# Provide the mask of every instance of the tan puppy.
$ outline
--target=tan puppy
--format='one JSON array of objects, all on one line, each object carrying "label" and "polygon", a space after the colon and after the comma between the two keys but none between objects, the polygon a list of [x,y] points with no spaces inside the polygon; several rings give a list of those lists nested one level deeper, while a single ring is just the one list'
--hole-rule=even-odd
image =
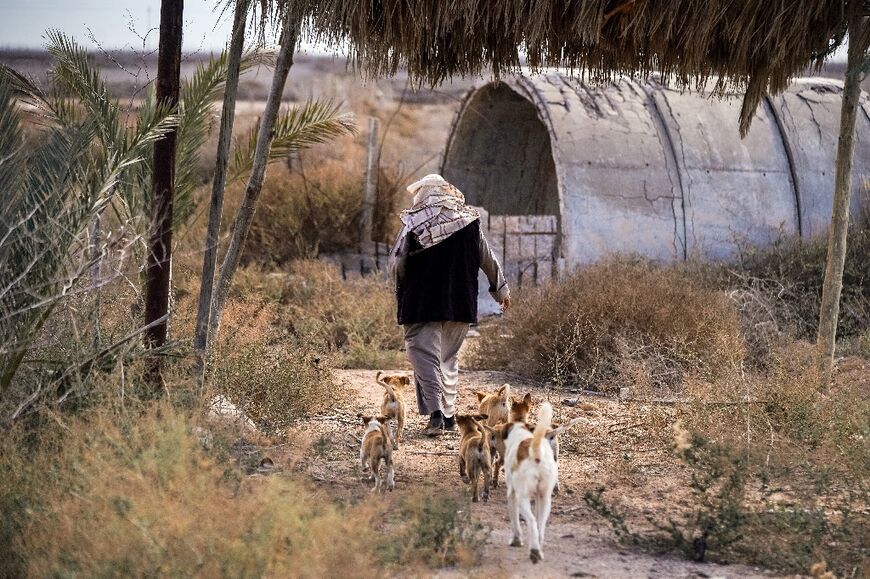
[{"label": "tan puppy", "polygon": [[[358,414],[366,428],[361,444],[360,455],[362,471],[371,470],[375,483],[373,490],[393,490],[395,485],[394,478],[394,471],[392,459],[392,447],[388,430],[386,426],[388,418],[382,416],[374,417]],[[381,477],[379,471],[380,463],[383,459],[385,467],[385,476]]]},{"label": "tan puppy", "polygon": [[526,393],[521,399],[516,398],[512,398],[512,401],[510,409],[510,422],[523,422],[527,421],[531,410],[532,402],[532,398],[530,393]]},{"label": "tan puppy", "polygon": [[[461,432],[461,436],[458,459],[460,475],[465,483],[471,483],[472,491],[472,501],[477,502],[481,497],[484,502],[488,502],[490,485],[491,463],[490,445],[487,432],[474,416],[464,415],[456,415],[456,422]],[[479,495],[478,478],[483,475],[483,494]],[[486,415],[477,415],[482,419],[486,419]]]},{"label": "tan puppy", "polygon": [[512,428],[506,443],[505,472],[507,491],[508,510],[513,536],[510,546],[522,546],[520,534],[520,514],[526,522],[528,535],[529,555],[532,562],[536,563],[543,559],[542,547],[551,507],[552,491],[558,478],[558,466],[555,461],[551,446],[544,443],[547,433],[550,429],[552,417],[552,406],[547,402],[543,402],[538,412],[537,423],[533,433],[524,428]]},{"label": "tan puppy", "polygon": [[476,394],[479,401],[478,412],[488,416],[485,423],[490,426],[494,426],[499,423],[508,421],[511,401],[510,396],[510,384],[504,384],[495,392],[490,393],[477,391]]},{"label": "tan puppy", "polygon": [[515,423],[525,423],[530,413],[532,401],[531,394],[527,392],[522,399],[512,398],[510,408],[510,421],[498,423],[488,430],[490,434],[490,442],[493,455],[497,456],[492,475],[493,479],[492,484],[496,489],[499,485],[499,473],[504,463],[505,449],[505,443],[511,429]]},{"label": "tan puppy", "polygon": [[406,415],[405,405],[403,398],[404,388],[410,386],[410,378],[405,375],[387,375],[382,377],[382,372],[379,371],[376,376],[377,381],[385,390],[384,398],[381,407],[381,411],[382,415],[388,418],[395,419],[397,424],[395,437],[393,439],[393,450],[398,449],[403,432]]}]

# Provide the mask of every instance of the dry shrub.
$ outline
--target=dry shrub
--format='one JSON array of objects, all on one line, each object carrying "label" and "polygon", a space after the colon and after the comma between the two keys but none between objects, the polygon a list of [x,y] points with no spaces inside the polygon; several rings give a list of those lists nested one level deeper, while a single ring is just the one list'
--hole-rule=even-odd
[{"label": "dry shrub", "polygon": [[286,279],[281,300],[281,325],[293,335],[313,339],[325,346],[328,352],[334,353],[342,366],[368,368],[394,367],[403,363],[399,352],[403,345],[402,333],[396,322],[395,297],[389,283],[380,277],[372,277],[343,280],[337,267],[329,263],[314,261],[296,261],[290,265],[290,274]]},{"label": "dry shrub", "polygon": [[740,365],[744,352],[737,311],[722,293],[707,289],[673,268],[659,268],[639,262],[616,260],[590,266],[522,297],[506,317],[506,326],[483,334],[475,357],[477,366],[508,369],[530,377],[547,379],[559,385],[576,384],[608,391],[624,386],[655,389],[681,386],[686,374],[699,374],[712,379]]},{"label": "dry shrub", "polygon": [[[752,330],[759,329],[765,333],[769,328],[792,339],[815,340],[827,257],[827,236],[821,235],[809,241],[796,237],[783,237],[768,247],[747,247],[742,250],[737,263],[712,268],[717,285],[730,290]],[[858,222],[850,226],[838,325],[838,338],[863,335],[870,326],[870,270],[866,267],[870,256],[870,225]]]},{"label": "dry shrub", "polygon": [[472,518],[467,497],[427,494],[405,498],[399,507],[397,524],[379,546],[380,557],[388,563],[401,563],[405,565],[423,565],[436,568],[458,565],[468,567],[479,562],[488,534],[485,528]]},{"label": "dry shrub", "polygon": [[[361,169],[348,168],[346,164],[315,157],[294,161],[292,169],[277,166],[270,169],[264,184],[255,215],[242,255],[242,264],[285,265],[294,260],[314,258],[323,253],[332,253],[358,249],[360,220],[363,203],[363,174]],[[395,234],[397,202],[404,177],[396,168],[384,167],[379,172],[378,187],[373,220],[373,239],[383,242],[390,242]]]},{"label": "dry shrub", "polygon": [[215,343],[211,367],[212,388],[216,394],[222,394],[247,413],[252,420],[266,432],[272,435],[281,435],[293,421],[309,413],[330,406],[341,393],[330,372],[330,360],[317,340],[288,334],[280,325],[276,306],[252,293],[246,298],[236,298],[228,303],[223,316],[222,331]]},{"label": "dry shrub", "polygon": [[340,510],[327,501],[312,501],[305,486],[283,476],[247,477],[210,457],[193,433],[195,421],[163,404],[127,418],[117,414],[96,414],[67,422],[63,429],[43,430],[38,442],[23,443],[23,432],[14,431],[3,438],[0,462],[4,483],[0,496],[4,514],[2,524],[5,554],[0,559],[0,576],[284,576],[305,577],[378,575],[366,536],[358,530],[370,523],[361,509]]}]

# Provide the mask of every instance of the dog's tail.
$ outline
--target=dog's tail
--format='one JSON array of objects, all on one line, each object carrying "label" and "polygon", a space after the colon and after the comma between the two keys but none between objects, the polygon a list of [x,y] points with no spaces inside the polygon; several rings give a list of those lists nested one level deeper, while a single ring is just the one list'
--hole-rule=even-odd
[{"label": "dog's tail", "polygon": [[553,412],[550,402],[543,402],[538,412],[537,421],[533,434],[533,438],[531,443],[530,454],[537,460],[540,456],[540,451],[541,445],[551,427]]},{"label": "dog's tail", "polygon": [[548,431],[546,437],[550,439],[557,437],[578,423],[583,422],[585,423],[589,421],[582,417],[577,417],[562,425],[557,428]]},{"label": "dog's tail", "polygon": [[494,434],[494,430],[490,427],[480,422],[477,419],[473,418],[471,419],[476,426],[481,435],[480,439],[478,443],[478,451],[483,453],[484,446],[488,444],[488,438],[487,433]]},{"label": "dog's tail", "polygon": [[385,388],[388,393],[390,397],[393,401],[397,400],[397,396],[392,386],[388,382],[384,381],[381,377],[383,373],[382,371],[378,371],[376,375],[376,381]]}]

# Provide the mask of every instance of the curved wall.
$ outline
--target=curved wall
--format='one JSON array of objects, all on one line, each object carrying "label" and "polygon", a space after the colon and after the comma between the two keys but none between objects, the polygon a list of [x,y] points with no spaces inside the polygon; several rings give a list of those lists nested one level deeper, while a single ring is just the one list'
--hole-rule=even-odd
[{"label": "curved wall", "polygon": [[[692,256],[716,259],[729,259],[743,243],[766,244],[783,233],[810,236],[823,232],[829,220],[841,85],[825,79],[802,79],[783,95],[767,99],[757,112],[750,133],[742,140],[737,132],[740,98],[711,99],[702,94],[671,90],[655,83],[620,82],[594,88],[554,73],[487,85],[470,93],[458,114],[445,154],[442,173],[465,192],[470,202],[482,205],[492,214],[551,214],[559,216],[561,254],[569,265],[585,263],[611,253],[636,253],[664,261]],[[870,106],[862,99],[854,166],[854,209],[865,195],[862,176],[870,169]]]}]

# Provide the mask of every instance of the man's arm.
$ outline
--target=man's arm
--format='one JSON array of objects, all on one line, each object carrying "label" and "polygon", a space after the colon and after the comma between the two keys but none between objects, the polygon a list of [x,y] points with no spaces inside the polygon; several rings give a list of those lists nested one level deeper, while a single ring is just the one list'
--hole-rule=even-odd
[{"label": "man's arm", "polygon": [[490,293],[495,301],[507,308],[510,303],[510,292],[501,267],[488,243],[482,230],[480,229],[479,238],[480,268],[483,270],[490,284],[489,289]]}]

